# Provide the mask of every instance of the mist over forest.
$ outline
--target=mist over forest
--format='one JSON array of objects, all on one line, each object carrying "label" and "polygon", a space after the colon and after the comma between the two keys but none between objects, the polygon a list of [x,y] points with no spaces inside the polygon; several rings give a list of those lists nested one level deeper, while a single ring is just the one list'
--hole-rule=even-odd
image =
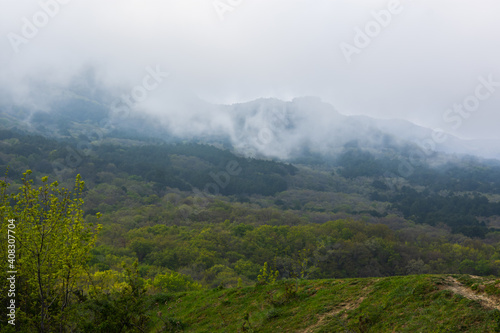
[{"label": "mist over forest", "polygon": [[27,1],[0,0],[0,235],[0,274],[1,332],[392,332],[396,331],[451,332],[500,332],[500,122],[499,4],[497,0],[465,1],[281,0],[83,1],[51,0]]},{"label": "mist over forest", "polygon": [[[485,158],[496,158],[500,156],[496,150],[498,140],[461,139],[441,129],[429,129],[401,119],[379,119],[366,116],[348,116],[341,113],[332,105],[323,101],[318,97],[297,97],[288,102],[273,98],[262,98],[248,102],[225,105],[210,104],[192,93],[178,90],[165,92],[152,108],[149,103],[140,103],[129,93],[105,87],[97,83],[95,70],[89,70],[76,78],[66,87],[33,85],[30,90],[35,92],[24,100],[4,98],[2,109],[13,116],[28,128],[43,134],[58,136],[63,128],[62,121],[69,127],[72,121],[86,121],[92,124],[92,130],[105,134],[111,129],[128,129],[147,136],[155,135],[166,140],[185,140],[228,145],[238,153],[248,156],[256,156],[286,160],[300,157],[305,151],[331,157],[340,152],[346,143],[355,142],[367,148],[381,149],[396,146],[413,145],[418,154],[427,157],[435,152],[442,152],[458,155],[473,155]],[[44,133],[42,129],[48,127],[56,130]]]}]

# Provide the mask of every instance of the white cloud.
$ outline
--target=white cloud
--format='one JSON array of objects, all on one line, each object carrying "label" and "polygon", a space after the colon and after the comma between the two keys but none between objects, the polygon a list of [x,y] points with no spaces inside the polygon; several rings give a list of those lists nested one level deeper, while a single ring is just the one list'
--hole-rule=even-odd
[{"label": "white cloud", "polygon": [[[402,11],[348,65],[339,47],[340,42],[352,42],[356,26],[362,27],[373,18],[371,12],[386,9],[390,1],[268,0],[244,0],[220,20],[210,0],[106,0],[73,0],[61,5],[58,13],[26,44],[20,45],[20,53],[14,53],[7,37],[9,33],[20,34],[24,17],[30,19],[50,0],[32,1],[0,0],[0,84],[6,89],[26,93],[22,88],[32,77],[49,82],[67,82],[84,67],[95,66],[101,80],[110,86],[131,87],[143,78],[145,67],[159,65],[172,74],[170,84],[177,84],[212,102],[225,103],[251,100],[260,97],[275,97],[288,100],[297,96],[316,95],[333,104],[341,113],[360,114],[389,118],[405,118],[430,127],[445,127],[441,117],[446,109],[473,92],[478,77],[493,74],[500,82],[500,23],[497,16],[500,9],[500,3],[495,0],[468,1],[464,0],[422,1],[401,0]],[[500,137],[496,127],[499,121],[500,90],[454,132],[463,137]],[[149,103],[161,112],[162,96],[158,92]]]}]

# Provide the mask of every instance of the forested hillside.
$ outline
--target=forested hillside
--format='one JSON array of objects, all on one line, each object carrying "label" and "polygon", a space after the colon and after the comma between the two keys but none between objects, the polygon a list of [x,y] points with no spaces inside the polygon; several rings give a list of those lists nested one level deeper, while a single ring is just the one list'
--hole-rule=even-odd
[{"label": "forested hillside", "polygon": [[134,290],[150,294],[254,285],[266,269],[276,273],[276,279],[311,279],[381,277],[412,274],[471,274],[484,276],[500,274],[500,168],[496,162],[473,159],[445,158],[441,164],[423,165],[406,178],[393,176],[405,151],[378,152],[355,145],[349,145],[334,159],[325,160],[308,158],[294,163],[242,157],[227,149],[196,143],[168,143],[152,139],[107,137],[97,141],[87,137],[72,140],[41,137],[12,129],[0,130],[0,169],[6,173],[5,181],[15,190],[19,187],[23,172],[31,168],[35,187],[45,176],[69,188],[77,173],[85,180],[83,215],[86,222],[102,226],[88,260],[89,273],[101,292],[122,295],[108,302],[119,302],[127,284]]},{"label": "forested hillside", "polygon": [[153,333],[168,332],[237,333],[500,332],[500,47],[500,1],[350,1],[315,0],[259,1],[225,0],[132,1],[0,0],[0,35],[4,36],[0,54],[0,254],[0,333]]},{"label": "forested hillside", "polygon": [[212,146],[190,143],[167,144],[140,140],[129,140],[125,143],[112,138],[96,146],[90,145],[83,151],[76,141],[55,140],[2,129],[0,133],[1,142],[0,169],[8,170],[7,179],[15,182],[26,169],[32,169],[36,179],[48,175],[64,183],[79,173],[86,182],[85,197],[85,211],[88,216],[100,211],[104,228],[98,242],[93,261],[101,269],[117,269],[121,261],[138,259],[147,277],[154,278],[155,272],[169,270],[182,271],[208,286],[235,282],[238,277],[253,281],[264,262],[272,263],[284,276],[299,262],[307,262],[310,277],[388,276],[410,272],[417,265],[422,272],[487,274],[496,273],[499,267],[496,261],[498,217],[500,213],[500,167],[471,160],[464,162],[448,162],[437,167],[422,166],[406,179],[400,178],[397,184],[384,174],[397,172],[398,160],[351,145],[335,160],[318,164],[294,164],[245,158]]}]

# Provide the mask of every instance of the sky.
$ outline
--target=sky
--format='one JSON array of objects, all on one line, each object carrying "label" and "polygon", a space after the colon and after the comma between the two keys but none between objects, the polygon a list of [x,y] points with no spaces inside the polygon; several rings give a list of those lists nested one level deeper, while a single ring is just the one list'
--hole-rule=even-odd
[{"label": "sky", "polygon": [[342,114],[403,119],[431,128],[438,128],[463,138],[476,139],[500,139],[500,19],[500,2],[496,0],[412,0],[185,0],[0,0],[0,89],[20,104],[33,98],[33,83],[62,86],[69,84],[86,70],[92,69],[99,84],[131,94],[134,90],[143,110],[156,113],[175,112],[174,108],[166,108],[170,96],[184,92],[216,104],[242,103],[264,97],[271,97],[288,101],[300,96],[316,96],[331,104]]}]

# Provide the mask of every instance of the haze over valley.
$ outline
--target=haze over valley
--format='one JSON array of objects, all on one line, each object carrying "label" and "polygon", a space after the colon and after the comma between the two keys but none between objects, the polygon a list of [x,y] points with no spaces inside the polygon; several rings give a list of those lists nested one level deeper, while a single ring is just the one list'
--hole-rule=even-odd
[{"label": "haze over valley", "polygon": [[190,0],[28,1],[0,0],[0,172],[0,253],[1,302],[5,305],[0,320],[0,332],[464,332],[496,332],[500,330],[500,107],[500,67],[499,2],[495,0],[465,1],[417,1]]}]

